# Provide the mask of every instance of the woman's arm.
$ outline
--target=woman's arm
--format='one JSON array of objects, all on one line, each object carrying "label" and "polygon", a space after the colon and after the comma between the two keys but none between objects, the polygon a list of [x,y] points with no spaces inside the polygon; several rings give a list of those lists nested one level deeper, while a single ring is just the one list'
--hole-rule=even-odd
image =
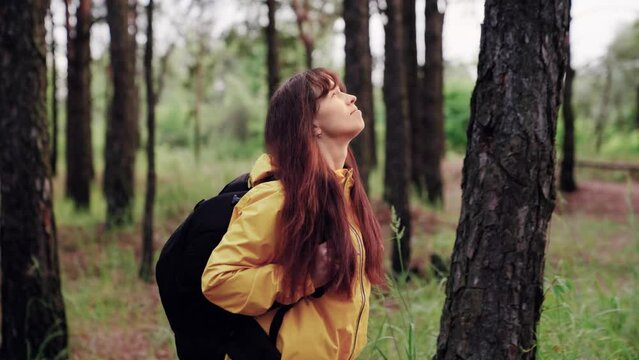
[{"label": "woman's arm", "polygon": [[315,289],[309,277],[304,290],[299,292],[294,298],[285,298],[280,287],[282,274],[280,266],[272,263],[275,256],[277,215],[284,199],[282,191],[271,184],[266,184],[246,194],[235,207],[228,230],[217,247],[212,252],[202,276],[202,290],[205,298],[230,312],[254,316],[262,314],[269,310],[275,302],[289,304],[313,293]]}]

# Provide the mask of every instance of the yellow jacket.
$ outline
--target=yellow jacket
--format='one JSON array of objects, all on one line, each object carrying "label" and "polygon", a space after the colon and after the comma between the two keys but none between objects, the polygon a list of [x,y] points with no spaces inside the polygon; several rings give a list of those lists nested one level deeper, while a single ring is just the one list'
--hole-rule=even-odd
[{"label": "yellow jacket", "polygon": [[[280,290],[281,276],[278,265],[272,263],[277,240],[275,229],[276,220],[284,201],[284,190],[279,180],[259,184],[250,190],[235,206],[227,233],[211,254],[202,277],[202,292],[210,301],[231,312],[254,316],[267,333],[276,310],[267,311],[275,301],[284,304],[297,302],[286,314],[278,335],[277,347],[282,354],[282,359],[355,359],[366,344],[370,293],[370,283],[365,275],[364,266],[364,246],[361,234],[352,221],[350,227],[351,237],[358,254],[356,276],[350,300],[329,290],[320,298],[309,297],[316,290],[309,277],[305,291],[294,299],[285,298]],[[250,173],[249,184],[272,169],[270,158],[266,153],[259,157]],[[350,190],[353,184],[353,175],[351,169],[340,169],[334,172],[345,190]],[[346,197],[347,212],[350,212],[350,199]]]}]

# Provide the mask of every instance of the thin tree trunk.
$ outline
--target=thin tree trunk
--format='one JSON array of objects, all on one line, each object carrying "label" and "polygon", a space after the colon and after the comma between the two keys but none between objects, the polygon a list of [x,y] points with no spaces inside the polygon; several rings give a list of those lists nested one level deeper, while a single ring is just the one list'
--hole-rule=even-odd
[{"label": "thin tree trunk", "polygon": [[134,71],[131,67],[129,51],[131,43],[127,28],[127,0],[107,0],[108,13],[107,18],[109,25],[111,37],[110,48],[113,85],[113,92],[110,115],[108,119],[106,138],[105,157],[104,190],[107,203],[107,217],[106,222],[108,227],[121,225],[132,221],[132,214],[131,209],[134,191],[134,171],[135,153],[134,124],[131,107]]},{"label": "thin tree trunk", "polygon": [[635,116],[635,120],[636,128],[639,129],[639,84],[636,89],[636,103]]},{"label": "thin tree trunk", "polygon": [[294,12],[296,16],[296,20],[299,32],[299,36],[304,46],[305,51],[306,67],[310,70],[313,66],[312,55],[314,48],[314,40],[311,34],[304,30],[304,24],[309,22],[309,11],[308,0],[304,0],[304,5],[302,6],[298,0],[292,0],[292,5]]},{"label": "thin tree trunk", "polygon": [[605,76],[602,92],[602,103],[600,109],[599,115],[596,122],[595,127],[595,136],[596,138],[595,149],[597,153],[600,151],[603,141],[603,137],[604,127],[609,115],[609,104],[610,98],[611,82],[612,72],[610,67],[609,61],[606,61]]},{"label": "thin tree trunk", "polygon": [[66,151],[67,173],[65,184],[65,194],[72,199],[78,209],[88,209],[90,204],[90,186],[93,175],[93,159],[91,135],[91,74],[90,65],[91,61],[90,44],[91,9],[91,0],[80,0],[75,12],[76,25],[68,37],[72,44],[69,49],[68,60],[68,78],[67,115],[66,138],[67,142]]},{"label": "thin tree trunk", "polygon": [[423,171],[420,159],[421,150],[423,141],[416,141],[422,137],[418,103],[419,97],[419,75],[418,71],[416,37],[417,37],[416,26],[416,7],[415,0],[404,0],[402,12],[403,12],[403,26],[404,66],[407,89],[408,113],[407,113],[410,126],[411,146],[410,156],[411,168],[411,182],[420,196],[424,190],[421,182]]},{"label": "thin tree trunk", "polygon": [[575,164],[574,157],[575,150],[574,133],[574,119],[572,101],[572,95],[573,83],[575,72],[570,63],[571,55],[570,43],[568,42],[566,52],[567,57],[565,83],[563,93],[563,107],[562,105],[564,124],[563,149],[563,159],[561,164],[560,181],[560,190],[564,192],[572,192],[577,190],[574,173]]},{"label": "thin tree trunk", "polygon": [[147,113],[147,129],[148,137],[146,145],[148,167],[147,172],[144,211],[142,257],[139,275],[141,279],[147,282],[152,282],[153,246],[153,221],[156,180],[155,167],[155,156],[154,152],[155,140],[155,97],[153,77],[153,43],[154,39],[153,28],[153,22],[154,0],[149,0],[146,10],[147,14],[147,36],[144,57],[144,68],[146,91]]},{"label": "thin tree trunk", "polygon": [[410,148],[409,137],[409,124],[407,114],[406,86],[403,56],[402,0],[386,0],[386,9],[387,23],[385,27],[385,63],[383,91],[386,108],[386,154],[385,159],[384,198],[387,203],[394,207],[400,220],[400,227],[405,229],[403,235],[400,239],[393,239],[392,266],[394,272],[399,273],[408,269],[411,250],[410,245],[411,225],[409,201],[410,163],[408,153]]},{"label": "thin tree trunk", "polygon": [[426,51],[423,86],[424,96],[422,135],[426,137],[420,142],[423,146],[421,159],[422,163],[421,168],[423,176],[423,183],[427,189],[429,203],[437,205],[443,205],[443,188],[441,172],[441,163],[444,153],[444,129],[443,124],[444,120],[443,99],[443,56],[442,37],[444,17],[444,13],[438,10],[437,0],[426,0],[425,14],[426,18],[425,46]]},{"label": "thin tree trunk", "polygon": [[368,190],[369,175],[373,166],[372,161],[376,147],[371,142],[373,138],[369,133],[374,132],[373,90],[371,77],[372,69],[372,60],[369,42],[369,5],[367,1],[344,0],[345,40],[345,84],[349,92],[357,97],[357,106],[361,110],[365,123],[365,127],[361,134],[350,143],[357,159],[363,184]]},{"label": "thin tree trunk", "polygon": [[157,87],[155,91],[155,105],[158,102],[164,89],[165,80],[168,72],[168,61],[171,55],[175,48],[175,44],[171,43],[167,50],[165,54],[160,57],[159,62],[159,74],[157,80]]},{"label": "thin tree trunk", "polygon": [[201,44],[196,62],[194,75],[195,75],[194,81],[195,91],[195,101],[193,110],[194,132],[194,153],[196,162],[199,162],[201,150],[200,122],[201,110],[201,106],[204,96],[204,86],[203,82],[204,74],[204,58],[205,54],[204,45]]},{"label": "thin tree trunk", "polygon": [[30,358],[55,359],[67,359],[67,329],[65,312],[61,289],[55,218],[53,214],[49,140],[46,105],[47,72],[46,65],[45,16],[50,4],[46,1],[7,0],[0,7],[0,53],[3,57],[0,66],[0,159],[0,263],[2,342],[0,349],[0,359],[25,359]]},{"label": "thin tree trunk", "polygon": [[269,101],[277,88],[280,81],[278,58],[278,48],[276,24],[275,16],[276,12],[276,0],[268,0],[266,1],[268,8],[268,24],[266,28],[267,48],[267,63],[268,75]]},{"label": "thin tree trunk", "polygon": [[468,144],[462,178],[462,207],[443,309],[435,359],[535,359],[537,347],[536,326],[539,320],[543,298],[543,274],[547,232],[556,197],[554,174],[555,167],[554,144],[558,109],[566,62],[565,47],[569,25],[570,0],[554,0],[542,2],[530,0],[497,1],[487,0],[485,6],[485,21],[482,28],[477,81],[471,100],[471,116],[468,131]]},{"label": "thin tree trunk", "polygon": [[57,164],[58,142],[58,102],[57,79],[58,77],[57,72],[56,51],[55,28],[55,21],[50,7],[49,11],[49,15],[51,30],[51,39],[50,48],[52,61],[51,65],[52,69],[51,78],[51,85],[52,89],[51,104],[52,132],[51,166],[52,175],[54,178],[57,174]]}]

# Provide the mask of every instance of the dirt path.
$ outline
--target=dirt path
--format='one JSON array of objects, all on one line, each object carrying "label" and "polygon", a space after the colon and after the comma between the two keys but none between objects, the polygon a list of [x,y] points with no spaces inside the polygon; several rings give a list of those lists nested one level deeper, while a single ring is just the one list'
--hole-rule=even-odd
[{"label": "dirt path", "polygon": [[600,219],[606,219],[622,223],[628,222],[631,216],[635,216],[635,222],[639,213],[639,183],[635,182],[629,183],[622,183],[606,182],[594,180],[586,180],[578,183],[578,191],[568,194],[561,193],[558,197],[555,212],[561,214],[583,214]]}]

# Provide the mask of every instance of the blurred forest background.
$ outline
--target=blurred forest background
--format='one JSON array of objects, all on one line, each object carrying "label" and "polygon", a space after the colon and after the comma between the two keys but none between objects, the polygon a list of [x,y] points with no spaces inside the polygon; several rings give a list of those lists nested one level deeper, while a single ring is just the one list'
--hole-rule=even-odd
[{"label": "blurred forest background", "polygon": [[[168,1],[126,0],[52,0],[44,22],[46,34],[46,107],[55,235],[53,251],[59,258],[61,292],[68,331],[68,357],[72,359],[176,359],[172,333],[162,310],[152,271],[162,245],[200,199],[211,197],[236,176],[247,171],[263,149],[263,128],[270,94],[279,83],[305,68],[321,66],[336,70],[357,97],[368,126],[354,144],[371,199],[388,241],[388,268],[400,273],[408,263],[412,281],[394,281],[388,290],[378,290],[371,302],[369,343],[361,359],[425,359],[434,355],[445,296],[445,284],[462,204],[461,179],[471,111],[471,97],[477,78],[479,30],[466,24],[483,18],[483,1],[379,0],[366,1],[318,0],[188,0]],[[549,229],[545,261],[543,310],[537,331],[537,357],[544,359],[639,359],[639,218],[639,8],[628,2],[620,5],[573,0],[572,24],[608,11],[629,14],[615,25],[614,36],[603,42],[572,42],[573,66],[567,71],[556,135],[557,200]],[[408,171],[406,179],[393,179],[385,160],[401,150],[410,154],[408,163],[390,166]],[[447,32],[455,24],[469,32],[455,37],[476,40],[456,43],[446,42]],[[394,213],[402,219],[403,237],[392,230]],[[3,308],[10,306],[4,296],[9,274],[3,265]],[[32,344],[30,358],[50,358]],[[3,311],[3,341],[8,335],[7,311]],[[404,244],[403,253],[392,255],[396,239]],[[45,331],[43,338],[53,342],[58,334]],[[404,198],[389,188],[404,186]],[[149,12],[152,8],[153,33],[149,32]],[[11,252],[2,248],[3,264]],[[389,134],[398,126],[406,131]],[[583,49],[601,45],[596,52]]]}]

